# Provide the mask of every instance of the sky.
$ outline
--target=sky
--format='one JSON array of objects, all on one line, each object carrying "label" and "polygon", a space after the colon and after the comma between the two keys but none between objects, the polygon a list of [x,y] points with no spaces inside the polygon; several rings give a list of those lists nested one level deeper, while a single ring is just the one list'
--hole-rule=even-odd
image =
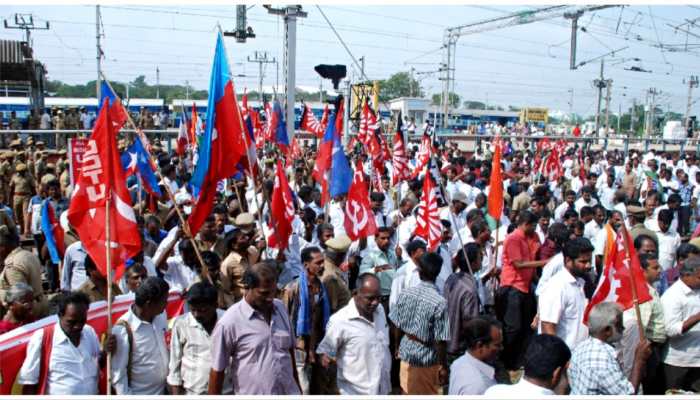
[{"label": "sky", "polygon": [[[474,100],[502,106],[541,107],[587,115],[595,113],[597,92],[592,83],[600,74],[600,56],[619,50],[605,57],[605,79],[612,79],[611,111],[628,110],[633,102],[644,103],[650,87],[660,91],[656,101],[665,109],[685,113],[688,93],[688,78],[695,72],[700,51],[700,26],[691,24],[700,20],[700,5],[661,6],[633,5],[584,13],[579,23],[577,62],[592,60],[575,70],[569,70],[570,21],[561,17],[462,36],[457,42],[455,91],[465,100]],[[145,74],[147,83],[156,84],[156,69],[160,70],[160,84],[189,84],[197,89],[207,89],[218,23],[224,31],[235,29],[236,5],[114,5],[101,6],[102,47],[104,52],[103,70],[108,79],[124,82]],[[397,72],[414,72],[427,96],[441,91],[438,69],[444,57],[442,45],[445,28],[482,21],[537,6],[447,5],[390,5],[379,6],[332,3],[320,6],[356,59],[365,58],[365,74],[371,79],[385,79]],[[75,84],[96,79],[96,7],[92,5],[41,6],[0,4],[0,16],[12,23],[15,13],[33,14],[37,26],[48,20],[51,29],[31,31],[35,56],[47,65],[49,79]],[[329,88],[330,81],[322,81],[313,69],[316,64],[347,64],[350,80],[360,79],[351,58],[315,5],[307,4],[302,7],[309,15],[297,23],[297,85]],[[258,84],[258,64],[249,62],[255,51],[264,52],[279,62],[279,81],[283,85],[284,22],[257,4],[248,9],[248,22],[257,36],[241,44],[229,37],[225,41],[237,91],[257,89]],[[21,40],[25,31],[0,28],[0,39]],[[264,85],[274,84],[277,76],[275,64],[265,64]],[[651,73],[628,71],[630,67],[638,67]],[[692,114],[700,112],[700,101],[692,107]]]}]

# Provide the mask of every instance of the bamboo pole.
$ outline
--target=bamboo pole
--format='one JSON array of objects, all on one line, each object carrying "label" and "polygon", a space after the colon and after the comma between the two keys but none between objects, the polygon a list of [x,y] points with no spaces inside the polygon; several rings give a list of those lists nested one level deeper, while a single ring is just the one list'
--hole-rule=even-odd
[{"label": "bamboo pole", "polygon": [[[106,213],[105,214],[105,244],[107,271],[107,341],[112,333],[112,273],[111,250],[111,237],[110,212],[111,194],[108,194],[105,206]],[[111,375],[112,370],[111,361],[111,353],[107,351],[106,358],[106,365],[107,383],[106,392],[107,396],[111,395],[112,378]]]}]

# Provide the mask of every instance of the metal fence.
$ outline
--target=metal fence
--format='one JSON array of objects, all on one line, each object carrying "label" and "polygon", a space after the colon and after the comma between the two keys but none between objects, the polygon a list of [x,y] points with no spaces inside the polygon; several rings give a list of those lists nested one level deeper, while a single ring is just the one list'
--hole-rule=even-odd
[{"label": "metal fence", "polygon": [[[700,138],[677,139],[669,140],[657,137],[619,136],[597,137],[593,136],[547,135],[543,136],[505,135],[440,134],[435,137],[440,141],[456,142],[461,149],[471,152],[484,148],[487,143],[491,142],[497,137],[510,141],[521,149],[535,149],[538,142],[544,139],[548,139],[552,141],[563,139],[570,143],[578,143],[588,149],[601,150],[621,150],[627,155],[631,149],[646,152],[652,149],[664,152],[676,152],[685,153],[694,151],[700,156]],[[15,137],[19,137],[26,143],[27,138],[31,137],[36,141],[43,141],[48,149],[61,149],[66,147],[67,138],[89,136],[90,130],[0,130],[0,149],[8,148],[11,140]],[[169,152],[174,148],[179,129],[170,128],[158,130],[143,130],[150,140],[160,140]],[[296,137],[311,144],[315,143],[315,137],[304,131],[295,131]],[[407,138],[409,142],[419,142],[422,135],[415,135]],[[127,136],[134,134],[135,130],[122,128],[121,133]],[[393,135],[386,135],[386,139],[390,141]]]}]

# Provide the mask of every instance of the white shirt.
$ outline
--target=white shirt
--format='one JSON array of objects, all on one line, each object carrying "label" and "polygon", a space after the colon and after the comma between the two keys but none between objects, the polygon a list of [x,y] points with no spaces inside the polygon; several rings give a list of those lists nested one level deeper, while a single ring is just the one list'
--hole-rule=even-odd
[{"label": "white shirt", "polygon": [[660,265],[664,271],[666,271],[674,266],[676,261],[676,253],[681,243],[680,237],[677,233],[673,232],[669,229],[666,233],[660,231],[656,231],[656,235],[658,239],[659,250],[658,259]]},{"label": "white shirt", "polygon": [[664,312],[664,323],[669,340],[668,345],[668,352],[663,361],[670,365],[681,367],[700,367],[700,324],[696,324],[686,332],[682,333],[683,322],[700,311],[700,290],[692,290],[680,279],[664,292],[661,298]]},{"label": "white shirt", "polygon": [[542,270],[542,274],[538,282],[535,293],[537,297],[539,296],[549,280],[555,275],[562,269],[564,268],[564,257],[561,251],[554,255],[545,265]]},{"label": "white shirt", "polygon": [[195,271],[184,263],[180,255],[170,257],[166,260],[167,270],[164,271],[163,279],[170,285],[170,290],[177,290],[184,291],[189,288],[192,284],[196,282],[198,275]]},{"label": "white shirt", "polygon": [[501,384],[495,385],[486,390],[484,394],[486,396],[494,398],[537,398],[544,395],[556,395],[552,390],[531,383],[524,377],[519,380],[519,382],[513,385]]},{"label": "white shirt", "polygon": [[60,286],[62,290],[70,291],[71,290],[77,290],[87,279],[84,265],[87,254],[83,248],[82,243],[79,241],[68,246],[65,252],[63,262],[63,268],[61,274]]},{"label": "white shirt", "polygon": [[585,206],[593,207],[597,205],[597,201],[593,198],[591,197],[590,201],[587,203],[583,197],[581,197],[575,201],[574,206],[576,211],[580,216],[581,209]]},{"label": "white shirt", "polygon": [[490,387],[496,384],[494,377],[495,371],[493,367],[475,358],[467,351],[460,357],[455,360],[450,367],[449,386],[448,395],[482,395]]},{"label": "white shirt", "polygon": [[[187,395],[200,395],[207,394],[209,375],[212,363],[211,352],[211,342],[210,335],[198,321],[189,312],[176,319],[173,325],[170,347],[169,373],[167,379],[168,385],[183,386]],[[231,394],[233,390],[233,383],[230,377],[230,371],[226,370],[227,376],[224,382],[223,394]],[[217,309],[217,320],[223,316],[225,310]]]},{"label": "white shirt", "polygon": [[379,305],[373,315],[373,321],[369,321],[360,315],[352,298],[348,304],[330,317],[327,327],[325,336],[317,348],[317,353],[326,354],[336,359],[337,371],[337,384],[341,395],[388,395],[391,390],[391,381],[390,374],[392,358],[389,348],[389,331],[383,306]]},{"label": "white shirt", "polygon": [[[74,346],[65,334],[57,321],[54,327],[52,346],[46,389],[47,394],[74,395],[98,395],[98,373],[100,350],[99,340],[93,328],[86,324],[83,328],[78,347]],[[42,343],[44,330],[40,329],[33,333],[28,343],[26,356],[20,370],[17,383],[23,385],[33,385],[39,383],[41,368]]]},{"label": "white shirt", "polygon": [[592,220],[585,224],[584,229],[584,238],[589,239],[589,241],[593,242],[599,233],[599,232],[603,230],[604,225],[598,225],[594,218],[593,220]]},{"label": "white shirt", "polygon": [[400,293],[405,289],[417,286],[421,281],[418,272],[418,268],[412,259],[408,258],[408,261],[398,269],[392,282],[389,304],[390,309],[396,305]]},{"label": "white shirt", "polygon": [[563,221],[565,212],[572,207],[566,202],[564,202],[557,206],[554,212],[554,218],[556,222],[561,222]]},{"label": "white shirt", "polygon": [[440,219],[449,221],[452,225],[452,229],[455,231],[463,229],[466,225],[467,221],[466,222],[467,212],[466,208],[461,212],[457,214],[453,213],[450,207],[446,207],[440,212],[439,217]]},{"label": "white shirt", "polygon": [[51,129],[51,118],[49,114],[45,112],[45,113],[42,114],[40,122],[40,129],[45,130]]},{"label": "white shirt", "polygon": [[598,192],[601,204],[606,210],[611,211],[613,210],[614,200],[616,189],[612,188],[605,184],[605,186],[601,187]]},{"label": "white shirt", "polygon": [[[113,331],[117,341],[117,348],[112,358],[112,375],[113,385],[118,395],[158,395],[163,394],[168,373],[168,364],[169,360],[168,349],[165,342],[165,334],[167,330],[167,319],[164,312],[159,315],[150,323],[140,320],[130,309],[118,319],[127,321],[133,334],[133,348],[130,349],[127,333],[123,326],[115,325]],[[127,364],[129,356],[131,350],[132,360],[132,369],[131,373],[132,381],[130,382],[127,375]]]},{"label": "white shirt", "polygon": [[543,289],[539,297],[538,306],[539,320],[538,333],[542,333],[542,322],[556,323],[556,335],[567,343],[570,349],[574,349],[576,345],[588,337],[588,329],[583,323],[583,316],[587,301],[584,291],[585,280],[575,277],[564,267],[558,273],[554,275]]}]

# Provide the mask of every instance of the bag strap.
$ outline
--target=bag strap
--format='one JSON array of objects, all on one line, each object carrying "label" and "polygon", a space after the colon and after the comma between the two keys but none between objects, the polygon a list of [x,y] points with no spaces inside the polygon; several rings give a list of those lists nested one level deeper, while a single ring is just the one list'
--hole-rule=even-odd
[{"label": "bag strap", "polygon": [[38,394],[42,395],[46,394],[47,383],[52,349],[52,346],[55,324],[51,324],[43,329],[43,334],[41,346],[40,369]]},{"label": "bag strap", "polygon": [[129,347],[127,367],[127,377],[129,381],[129,384],[131,384],[132,376],[132,364],[133,344],[134,340],[133,337],[133,333],[128,322],[125,320],[118,320],[114,326],[122,326],[126,330],[128,341]]}]

